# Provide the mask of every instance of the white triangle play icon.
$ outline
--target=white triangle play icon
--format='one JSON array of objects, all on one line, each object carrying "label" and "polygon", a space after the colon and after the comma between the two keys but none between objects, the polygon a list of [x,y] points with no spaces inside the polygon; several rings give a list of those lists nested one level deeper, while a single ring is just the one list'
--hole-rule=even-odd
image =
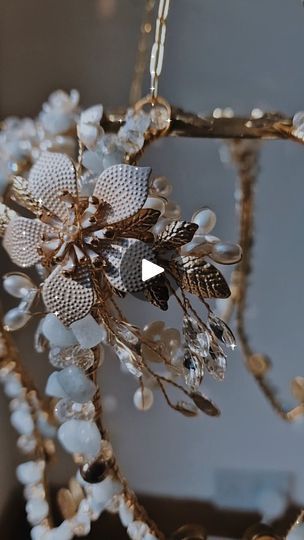
[{"label": "white triangle play icon", "polygon": [[163,268],[156,264],[148,260],[143,258],[142,261],[142,281],[146,281],[164,272],[164,268]]}]

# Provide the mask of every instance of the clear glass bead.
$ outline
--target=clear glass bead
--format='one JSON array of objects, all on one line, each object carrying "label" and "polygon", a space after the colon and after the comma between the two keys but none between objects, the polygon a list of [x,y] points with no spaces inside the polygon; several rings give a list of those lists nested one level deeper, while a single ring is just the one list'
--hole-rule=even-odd
[{"label": "clear glass bead", "polygon": [[93,402],[89,401],[85,403],[76,403],[68,399],[60,399],[57,403],[54,409],[54,413],[59,422],[63,423],[64,422],[71,419],[84,420],[93,421],[95,416],[95,408]]},{"label": "clear glass bead", "polygon": [[61,369],[71,365],[74,365],[85,370],[86,370],[92,367],[94,363],[94,352],[90,349],[84,349],[77,345],[62,349],[63,348],[58,347],[54,347],[50,349],[49,356],[49,360],[52,365],[56,368]]}]

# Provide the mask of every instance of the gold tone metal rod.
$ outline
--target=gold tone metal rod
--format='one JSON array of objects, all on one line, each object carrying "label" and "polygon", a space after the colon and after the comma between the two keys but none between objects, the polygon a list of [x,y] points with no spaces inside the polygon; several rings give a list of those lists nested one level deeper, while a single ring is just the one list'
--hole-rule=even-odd
[{"label": "gold tone metal rod", "polygon": [[[288,139],[300,142],[303,142],[292,134],[292,118],[283,115],[279,113],[265,113],[261,118],[241,117],[223,118],[225,117],[216,118],[212,116],[204,116],[186,112],[178,108],[172,107],[171,123],[169,128],[166,133],[166,136],[202,138],[229,139],[256,139],[273,140]],[[111,113],[105,114],[102,123],[103,127],[107,130],[116,133],[124,121],[124,112]]]}]

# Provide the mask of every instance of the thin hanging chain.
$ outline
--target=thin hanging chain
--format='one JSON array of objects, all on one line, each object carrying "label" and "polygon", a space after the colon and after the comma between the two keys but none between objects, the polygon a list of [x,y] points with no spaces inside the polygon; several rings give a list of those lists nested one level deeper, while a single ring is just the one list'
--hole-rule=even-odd
[{"label": "thin hanging chain", "polygon": [[140,29],[140,34],[138,42],[138,46],[133,78],[131,85],[129,99],[130,105],[134,105],[142,96],[143,79],[147,66],[149,58],[149,46],[152,35],[153,17],[153,11],[157,0],[146,0],[144,14]]},{"label": "thin hanging chain", "polygon": [[152,103],[157,101],[158,94],[158,90],[159,78],[161,74],[163,64],[164,52],[164,47],[166,35],[166,22],[168,15],[170,4],[170,0],[159,0],[158,16],[156,21],[155,40],[151,52],[150,64],[151,86],[150,84],[151,99]]},{"label": "thin hanging chain", "polygon": [[255,186],[258,169],[259,146],[251,141],[233,141],[230,145],[232,160],[237,168],[240,185],[240,196],[239,205],[240,223],[239,242],[243,252],[243,258],[232,275],[231,285],[233,292],[233,302],[235,303],[237,331],[246,367],[257,383],[264,395],[275,411],[283,420],[291,422],[304,414],[304,408],[303,403],[290,410],[286,411],[273,388],[272,384],[266,377],[269,371],[269,361],[264,355],[256,354],[251,345],[247,334],[245,313],[248,296],[249,278],[252,268],[252,251],[254,243],[254,216]]}]

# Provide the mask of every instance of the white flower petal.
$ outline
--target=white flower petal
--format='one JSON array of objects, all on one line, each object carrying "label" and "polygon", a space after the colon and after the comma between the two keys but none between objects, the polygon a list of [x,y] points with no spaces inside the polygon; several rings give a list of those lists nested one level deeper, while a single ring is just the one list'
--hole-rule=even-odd
[{"label": "white flower petal", "polygon": [[41,258],[37,250],[44,234],[51,230],[49,226],[36,219],[30,219],[22,217],[17,217],[10,222],[7,227],[4,236],[3,245],[13,262],[19,266],[24,267],[29,267],[39,262]]},{"label": "white flower petal", "polygon": [[38,200],[44,206],[62,220],[68,219],[68,211],[66,205],[60,198],[61,192],[66,191],[73,195],[77,194],[76,174],[74,165],[71,159],[64,154],[52,152],[44,152],[35,164],[30,170],[28,187],[34,198]]},{"label": "white flower petal", "polygon": [[109,167],[101,174],[96,183],[94,195],[102,201],[106,202],[110,207],[107,222],[111,224],[127,218],[133,216],[137,211],[141,209],[144,204],[148,194],[148,185],[151,172],[151,168],[147,167],[139,167],[122,164]]}]

